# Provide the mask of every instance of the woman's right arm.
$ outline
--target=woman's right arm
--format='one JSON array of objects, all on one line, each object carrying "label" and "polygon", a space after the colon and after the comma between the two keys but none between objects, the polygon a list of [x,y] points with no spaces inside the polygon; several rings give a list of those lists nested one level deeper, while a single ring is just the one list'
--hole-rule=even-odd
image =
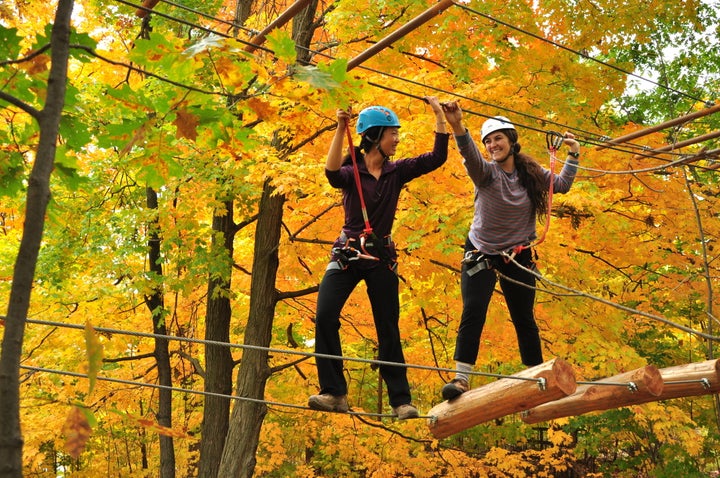
[{"label": "woman's right arm", "polygon": [[486,163],[476,144],[473,140],[462,121],[462,111],[457,102],[453,101],[443,105],[443,109],[446,118],[452,129],[457,144],[464,161],[464,165],[469,176],[476,185],[480,185],[484,179],[486,168]]},{"label": "woman's right arm", "polygon": [[336,112],[338,121],[336,130],[329,149],[325,166],[328,171],[336,171],[341,168],[343,161],[343,153],[344,139],[346,134],[346,130],[349,123],[350,113],[340,109]]}]

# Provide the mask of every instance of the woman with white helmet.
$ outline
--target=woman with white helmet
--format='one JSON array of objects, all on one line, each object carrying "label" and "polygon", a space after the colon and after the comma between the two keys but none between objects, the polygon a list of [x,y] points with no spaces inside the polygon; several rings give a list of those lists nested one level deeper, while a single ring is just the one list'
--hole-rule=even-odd
[{"label": "woman with white helmet", "polygon": [[531,244],[536,238],[536,217],[543,217],[548,211],[548,197],[551,178],[554,193],[567,193],[572,186],[577,170],[579,154],[579,144],[569,132],[564,135],[563,142],[570,148],[562,172],[557,175],[542,167],[531,157],[522,153],[515,127],[506,117],[496,116],[485,121],[481,129],[481,139],[490,160],[485,160],[462,122],[462,112],[457,102],[445,105],[445,115],[452,129],[467,172],[475,187],[474,216],[465,245],[465,254],[462,265],[461,288],[463,307],[455,348],[456,373],[454,379],[442,388],[442,397],[447,400],[453,399],[469,389],[469,375],[477,359],[481,337],[489,304],[498,278],[516,333],[523,365],[532,366],[543,363],[540,335],[534,316],[535,276],[515,263],[531,270],[535,269]]},{"label": "woman with white helmet", "polygon": [[[351,116],[349,111],[337,110],[337,128],[328,152],[325,173],[330,185],[343,191],[344,225],[333,246],[331,258],[320,285],[316,313],[315,350],[317,354],[342,356],[339,316],[346,300],[360,281],[365,281],[371,305],[378,341],[378,357],[380,361],[405,364],[399,330],[399,284],[396,268],[397,256],[391,234],[399,197],[404,184],[441,166],[446,161],[449,138],[441,105],[436,97],[425,97],[426,102],[432,107],[436,121],[436,131],[433,150],[413,158],[391,161],[399,141],[400,120],[393,111],[381,106],[372,106],[360,111],[355,131],[361,135],[360,144],[348,155],[343,156],[344,139]],[[315,410],[345,412],[349,409],[347,398],[348,387],[343,371],[343,360],[317,357],[316,362],[320,387],[320,393],[309,397],[308,406]],[[406,367],[381,365],[379,369],[388,391],[389,401],[394,414],[400,419],[419,417],[417,409],[412,405]],[[367,238],[368,224],[373,234]]]}]

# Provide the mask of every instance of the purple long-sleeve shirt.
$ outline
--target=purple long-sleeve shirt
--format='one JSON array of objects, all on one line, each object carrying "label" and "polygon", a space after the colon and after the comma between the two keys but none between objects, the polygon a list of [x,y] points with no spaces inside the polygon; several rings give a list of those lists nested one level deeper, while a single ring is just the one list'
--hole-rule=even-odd
[{"label": "purple long-sleeve shirt", "polygon": [[[488,254],[497,254],[508,250],[516,246],[527,244],[536,239],[536,216],[526,189],[522,186],[516,171],[509,174],[503,171],[498,163],[485,161],[468,131],[464,136],[454,136],[464,161],[464,165],[468,174],[475,186],[475,212],[468,236],[474,247],[481,252]],[[569,191],[576,176],[578,161],[574,159],[566,161],[560,174],[554,175],[553,188],[554,193],[565,193]],[[543,167],[547,188],[550,183],[551,172]]]},{"label": "purple long-sleeve shirt", "polygon": [[[447,161],[449,134],[436,133],[433,150],[415,157],[393,161],[386,161],[383,165],[381,175],[377,180],[369,171],[361,157],[357,158],[364,199],[370,225],[377,236],[381,238],[389,236],[391,233],[400,194],[404,185],[413,179],[437,169]],[[331,186],[342,189],[345,220],[342,231],[346,237],[357,238],[364,232],[365,226],[360,200],[356,186],[352,163],[343,165],[338,171],[324,171]],[[397,258],[392,244],[389,251],[392,258]],[[344,246],[339,237],[334,246]]]}]

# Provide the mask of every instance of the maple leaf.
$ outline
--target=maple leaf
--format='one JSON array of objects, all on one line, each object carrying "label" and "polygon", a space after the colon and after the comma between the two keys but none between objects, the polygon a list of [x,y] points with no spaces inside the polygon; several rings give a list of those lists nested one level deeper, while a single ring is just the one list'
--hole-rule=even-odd
[{"label": "maple leaf", "polygon": [[197,116],[185,110],[178,110],[176,114],[176,118],[173,123],[177,129],[176,135],[177,139],[184,138],[194,141],[197,137],[197,128],[199,121]]},{"label": "maple leaf", "polygon": [[75,406],[70,411],[63,426],[63,433],[65,436],[65,451],[76,460],[84,450],[92,431],[85,413],[79,407]]}]

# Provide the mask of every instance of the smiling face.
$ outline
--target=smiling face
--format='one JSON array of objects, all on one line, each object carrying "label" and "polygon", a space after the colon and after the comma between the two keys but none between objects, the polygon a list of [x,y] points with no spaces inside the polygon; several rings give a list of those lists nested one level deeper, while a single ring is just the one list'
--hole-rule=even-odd
[{"label": "smiling face", "polygon": [[399,129],[398,127],[386,127],[383,132],[382,137],[379,144],[380,149],[388,156],[392,156],[395,154],[397,146],[400,142]]},{"label": "smiling face", "polygon": [[483,142],[490,158],[491,159],[497,162],[501,162],[507,159],[511,153],[511,144],[507,135],[500,131],[496,131],[487,135],[483,140]]}]

